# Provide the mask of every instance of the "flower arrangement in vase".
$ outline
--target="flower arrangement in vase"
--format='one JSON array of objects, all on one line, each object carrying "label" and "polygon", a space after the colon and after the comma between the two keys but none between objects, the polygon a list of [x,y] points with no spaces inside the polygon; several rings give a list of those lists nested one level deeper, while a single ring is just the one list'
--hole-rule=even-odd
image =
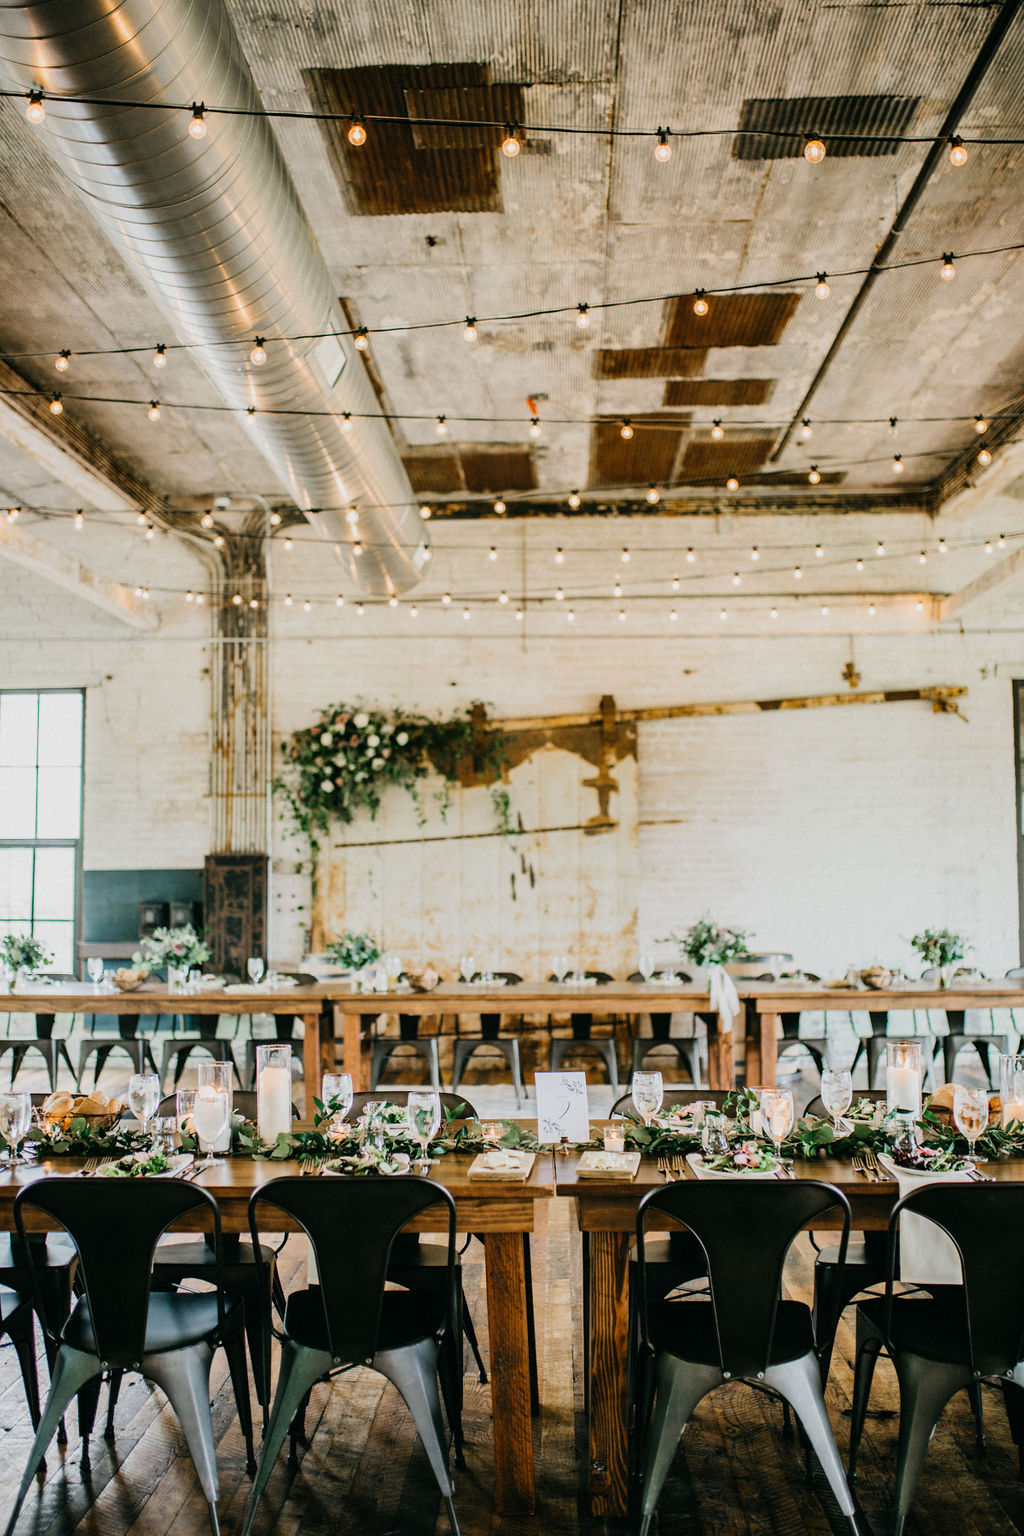
[{"label": "flower arrangement in vase", "polygon": [[948,987],[951,983],[959,961],[964,959],[969,946],[963,937],[948,929],[925,929],[911,938],[910,944],[920,955],[926,966],[937,967],[940,987]]},{"label": "flower arrangement in vase", "polygon": [[380,957],[381,951],[375,940],[368,934],[348,931],[326,945],[326,953],[334,962],[350,971],[358,971],[373,963]]},{"label": "flower arrangement in vase", "polygon": [[157,969],[166,968],[168,984],[172,989],[184,985],[190,970],[197,968],[210,959],[210,949],[190,924],[174,928],[159,928],[142,940],[140,951],[132,955],[133,966],[144,974]]},{"label": "flower arrangement in vase", "polygon": [[749,947],[749,936],[742,931],[714,923],[709,917],[705,916],[694,923],[681,937],[674,934],[669,935],[670,941],[678,943],[684,956],[694,964],[703,967],[726,963],[744,954]]},{"label": "flower arrangement in vase", "polygon": [[51,963],[54,957],[39,941],[26,934],[6,934],[0,942],[0,962],[8,973],[12,987],[16,988],[31,979],[36,971]]}]

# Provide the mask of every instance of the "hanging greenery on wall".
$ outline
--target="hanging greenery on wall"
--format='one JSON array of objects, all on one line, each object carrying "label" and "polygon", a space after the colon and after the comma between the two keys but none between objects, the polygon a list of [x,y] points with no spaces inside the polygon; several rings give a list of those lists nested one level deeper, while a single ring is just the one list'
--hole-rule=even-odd
[{"label": "hanging greenery on wall", "polygon": [[511,833],[510,800],[500,778],[506,761],[504,739],[498,731],[475,732],[470,711],[439,721],[420,714],[396,716],[342,703],[325,708],[312,726],[295,732],[283,744],[284,771],[273,786],[288,808],[296,832],[307,840],[314,878],[321,839],[328,834],[332,821],[348,824],[363,810],[376,817],[384,790],[392,784],[406,789],[418,807],[421,826],[425,820],[419,794],[419,782],[434,771],[444,782],[436,798],[443,818],[451,803],[451,786],[466,780],[492,782],[491,797],[500,831]]}]

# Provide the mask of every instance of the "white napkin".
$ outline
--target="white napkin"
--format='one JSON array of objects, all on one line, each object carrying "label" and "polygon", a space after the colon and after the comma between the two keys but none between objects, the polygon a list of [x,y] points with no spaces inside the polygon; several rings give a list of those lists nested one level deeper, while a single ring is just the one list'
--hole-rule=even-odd
[{"label": "white napkin", "polygon": [[740,1010],[740,1002],[734,981],[721,964],[716,964],[710,968],[709,983],[710,1007],[721,1016],[723,1032],[731,1032],[732,1022]]},{"label": "white napkin", "polygon": [[[958,1285],[963,1283],[962,1265],[955,1244],[935,1223],[923,1216],[907,1213],[901,1215],[899,1231],[899,1278],[906,1283],[921,1285],[935,1284]],[[963,1183],[969,1180],[968,1172],[946,1172],[932,1175],[899,1167],[886,1153],[881,1153],[878,1160],[898,1183],[900,1198],[925,1185],[940,1183]]]}]

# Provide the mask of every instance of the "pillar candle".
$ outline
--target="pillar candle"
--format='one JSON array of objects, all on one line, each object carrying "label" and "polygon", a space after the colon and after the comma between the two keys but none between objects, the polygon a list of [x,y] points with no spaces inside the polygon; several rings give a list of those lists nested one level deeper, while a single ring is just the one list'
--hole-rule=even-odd
[{"label": "pillar candle", "polygon": [[265,1066],[259,1074],[257,1085],[257,1115],[259,1136],[264,1142],[273,1143],[281,1132],[288,1132],[291,1128],[291,1071],[285,1067]]},{"label": "pillar candle", "polygon": [[900,1109],[911,1112],[916,1116],[920,1114],[921,1104],[921,1079],[916,1069],[912,1067],[889,1067],[886,1074],[887,1106],[889,1110]]}]

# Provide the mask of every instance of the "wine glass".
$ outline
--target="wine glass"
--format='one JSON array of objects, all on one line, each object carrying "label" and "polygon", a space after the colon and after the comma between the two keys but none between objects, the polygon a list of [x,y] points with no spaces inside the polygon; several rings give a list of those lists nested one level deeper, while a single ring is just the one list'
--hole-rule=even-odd
[{"label": "wine glass", "polygon": [[160,1100],[160,1079],[156,1073],[140,1073],[131,1075],[128,1091],[128,1103],[133,1115],[140,1122],[143,1136],[147,1135],[150,1122],[156,1113]]},{"label": "wine glass", "polygon": [[27,1092],[11,1092],[0,1097],[0,1133],[8,1144],[9,1151],[4,1161],[13,1168],[19,1160],[18,1151],[19,1145],[26,1135],[30,1127],[32,1114],[31,1095]]},{"label": "wine glass", "polygon": [[251,957],[247,959],[246,966],[248,977],[253,986],[258,986],[262,979],[264,974],[265,964],[263,959],[259,957]]},{"label": "wine glass", "polygon": [[631,1089],[631,1095],[634,1108],[641,1117],[645,1126],[649,1127],[652,1117],[661,1107],[663,1100],[663,1078],[660,1072],[652,1071],[634,1072]]},{"label": "wine glass", "polygon": [[847,1068],[835,1069],[826,1068],[822,1070],[821,1083],[821,1096],[824,1107],[833,1120],[836,1137],[839,1137],[841,1130],[841,1118],[852,1102],[852,1083],[851,1070]]},{"label": "wine glass", "polygon": [[637,969],[640,974],[642,979],[645,984],[649,982],[655,970],[655,962],[651,952],[645,951],[638,954]]},{"label": "wine glass", "polygon": [[87,960],[87,974],[94,987],[98,991],[104,975],[105,968],[103,958],[96,956],[90,956]]},{"label": "wine glass", "polygon": [[440,1126],[441,1108],[439,1095],[435,1092],[409,1091],[406,1113],[408,1126],[412,1136],[419,1143],[421,1150],[419,1164],[421,1172],[425,1172],[431,1163],[427,1150],[430,1141],[436,1134]]},{"label": "wine glass", "polygon": [[351,1074],[324,1072],[322,1080],[321,1097],[325,1110],[329,1111],[333,1103],[338,1105],[330,1120],[330,1129],[333,1134],[340,1136],[353,1102],[353,1082]]},{"label": "wine glass", "polygon": [[460,958],[460,976],[462,981],[467,984],[471,983],[476,972],[476,965],[474,957],[471,954]]},{"label": "wine glass", "polygon": [[987,1089],[956,1085],[954,1092],[953,1115],[955,1125],[969,1143],[968,1160],[974,1164],[988,1160],[975,1153],[975,1144],[987,1127],[989,1115],[989,1103]]},{"label": "wine glass", "polygon": [[554,978],[557,982],[562,982],[569,974],[571,967],[571,961],[569,956],[565,955],[556,955],[553,960],[552,967]]},{"label": "wine glass", "polygon": [[208,1084],[197,1089],[193,1105],[193,1117],[200,1150],[205,1152],[205,1166],[215,1166],[224,1161],[213,1155],[218,1143],[222,1141],[229,1128],[231,1108],[231,1095],[222,1085]]},{"label": "wine glass", "polygon": [[760,1092],[760,1108],[763,1131],[773,1143],[777,1154],[781,1159],[781,1149],[782,1143],[794,1125],[795,1113],[792,1090],[777,1088],[762,1088]]}]

